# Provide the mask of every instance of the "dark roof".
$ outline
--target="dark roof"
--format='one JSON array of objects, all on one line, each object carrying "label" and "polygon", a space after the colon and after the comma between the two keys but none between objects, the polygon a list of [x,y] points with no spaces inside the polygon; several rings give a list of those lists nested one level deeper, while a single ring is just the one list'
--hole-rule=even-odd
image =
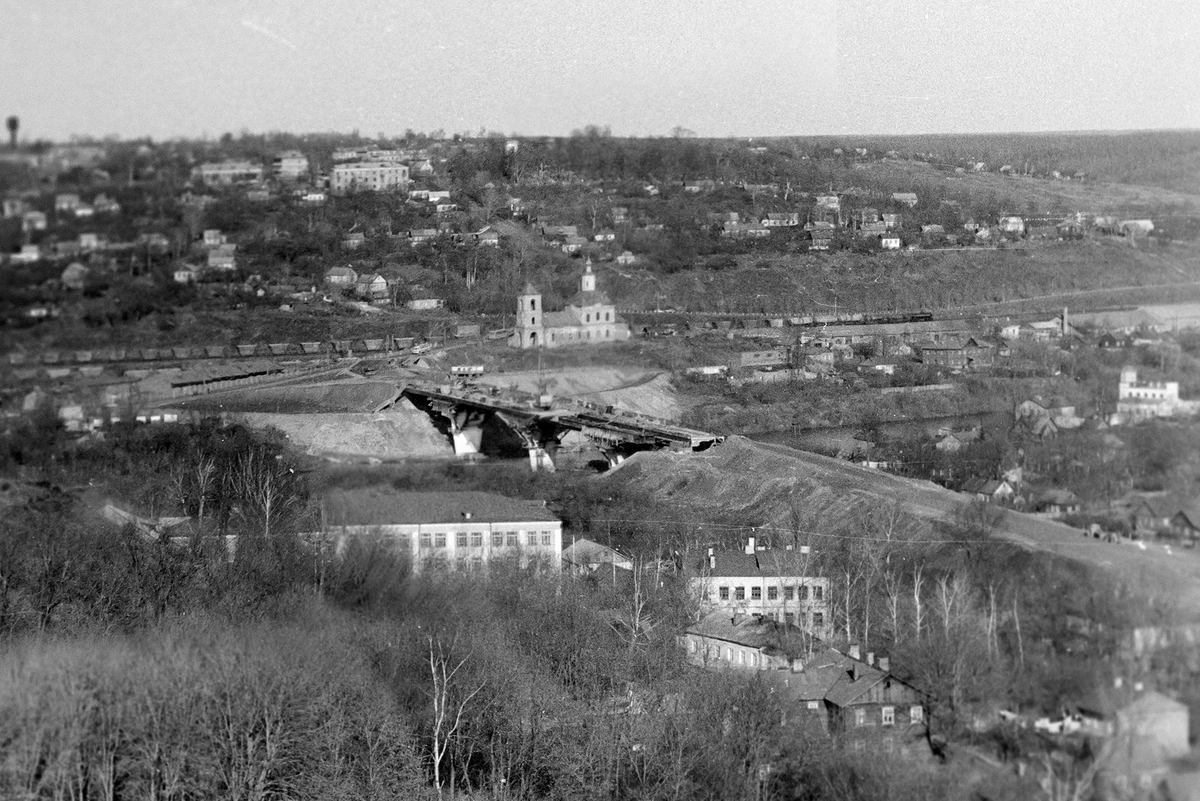
[{"label": "dark roof", "polygon": [[686,629],[687,633],[738,644],[744,646],[763,650],[768,653],[784,653],[788,650],[786,640],[789,636],[801,638],[805,637],[804,632],[796,626],[774,621],[757,616],[733,615],[725,611],[717,611],[709,614],[696,624]]},{"label": "dark roof", "polygon": [[[802,660],[802,671],[767,671],[760,674],[764,680],[776,686],[779,691],[795,701],[807,701],[822,700],[839,707],[851,706],[860,699],[867,690],[888,678],[892,681],[904,683],[891,674],[829,648],[825,648]],[[856,668],[858,679],[854,678]]]},{"label": "dark roof", "polygon": [[1178,510],[1171,518],[1174,521],[1181,518],[1186,521],[1190,528],[1200,530],[1200,506],[1196,505],[1188,505]]},{"label": "dark roof", "polygon": [[464,521],[469,512],[471,522],[509,523],[524,522],[549,522],[559,520],[539,502],[480,492],[402,492],[384,488],[371,488],[355,490],[335,490],[326,495],[323,504],[329,525],[386,525],[455,523]]},{"label": "dark roof", "polygon": [[701,561],[691,566],[692,571],[713,577],[797,576],[802,572],[801,567],[807,557],[799,552],[774,549],[758,550],[752,555],[739,551],[721,551],[714,553],[716,564],[715,568],[707,567],[708,556],[703,556]]},{"label": "dark roof", "polygon": [[992,495],[996,493],[1005,482],[1001,480],[993,479],[988,479],[981,477],[973,477],[965,482],[962,487],[962,491],[966,492]]},{"label": "dark roof", "polygon": [[1073,492],[1065,489],[1047,489],[1038,500],[1037,504],[1073,505],[1077,505],[1080,501]]},{"label": "dark roof", "polygon": [[568,311],[552,311],[543,314],[542,323],[545,328],[564,328],[577,327],[581,324],[581,320],[577,319],[575,315]]},{"label": "dark roof", "polygon": [[579,291],[567,301],[568,305],[574,306],[579,308],[598,305],[612,305],[611,301],[606,294],[599,290],[589,292]]},{"label": "dark roof", "polygon": [[827,691],[825,699],[831,704],[841,707],[850,706],[868,690],[885,679],[887,674],[873,667],[861,662],[857,664],[857,679],[851,672],[856,662],[846,657],[847,664],[837,673],[833,686]]},{"label": "dark roof", "polygon": [[575,564],[583,565],[596,564],[630,564],[630,559],[611,547],[593,541],[585,538],[579,538],[563,549],[563,557],[565,561]]}]

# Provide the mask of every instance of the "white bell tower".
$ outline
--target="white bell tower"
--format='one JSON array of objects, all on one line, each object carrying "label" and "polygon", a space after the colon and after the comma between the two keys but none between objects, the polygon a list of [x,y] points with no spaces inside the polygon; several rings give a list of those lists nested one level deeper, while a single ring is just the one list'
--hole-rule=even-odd
[{"label": "white bell tower", "polygon": [[581,278],[580,288],[582,292],[594,292],[596,289],[596,277],[593,271],[590,256],[586,259],[585,267],[585,271]]},{"label": "white bell tower", "polygon": [[531,284],[527,284],[523,291],[517,297],[517,310],[515,322],[516,346],[524,349],[538,347],[544,344],[544,336],[542,294]]}]

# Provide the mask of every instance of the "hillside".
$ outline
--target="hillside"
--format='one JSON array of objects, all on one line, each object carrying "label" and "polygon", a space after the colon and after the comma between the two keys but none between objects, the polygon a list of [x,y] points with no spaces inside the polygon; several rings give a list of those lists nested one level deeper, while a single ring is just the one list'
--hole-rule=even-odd
[{"label": "hillside", "polygon": [[[704,519],[745,521],[746,526],[776,526],[789,529],[796,518],[805,521],[840,521],[829,526],[809,523],[823,533],[840,533],[858,510],[898,502],[904,510],[922,523],[922,535],[936,537],[932,523],[953,513],[964,497],[927,482],[906,479],[815,454],[733,437],[722,445],[700,454],[661,451],[636,454],[602,479],[649,492],[661,504],[687,510]],[[1170,554],[1156,544],[1144,551],[1132,544],[1108,544],[1082,537],[1078,531],[1058,523],[1015,512],[1006,513],[998,535],[1025,548],[1055,554],[1109,570],[1186,608],[1200,609],[1200,560],[1192,553]]]},{"label": "hillside", "polygon": [[[827,314],[838,308],[867,312],[921,309],[957,310],[989,303],[1062,295],[1073,308],[1112,302],[1112,298],[1098,296],[1099,290],[1116,289],[1116,295],[1141,303],[1175,299],[1180,291],[1195,293],[1198,248],[1190,244],[1136,249],[1117,241],[1098,241],[1086,244],[1052,243],[1037,247],[1015,246],[1002,249],[932,250],[864,255],[847,253],[821,254],[756,253],[738,257],[738,268],[683,272],[663,277],[645,271],[604,276],[620,307],[653,310],[658,296],[664,298],[663,305],[687,311],[789,315]],[[1130,287],[1167,287],[1150,294],[1138,294]]]},{"label": "hillside", "polygon": [[236,420],[254,428],[275,428],[282,432],[292,447],[308,455],[334,458],[394,460],[450,457],[453,453],[451,443],[436,428],[428,415],[405,402],[386,412],[369,413],[278,414],[261,412],[229,414],[226,419]]}]

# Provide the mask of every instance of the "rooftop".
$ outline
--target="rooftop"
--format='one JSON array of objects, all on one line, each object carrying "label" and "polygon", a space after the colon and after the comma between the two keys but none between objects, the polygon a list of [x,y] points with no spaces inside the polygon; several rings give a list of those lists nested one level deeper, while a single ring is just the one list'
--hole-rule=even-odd
[{"label": "rooftop", "polygon": [[701,562],[690,566],[693,573],[700,572],[710,577],[796,576],[802,574],[809,560],[809,555],[796,550],[785,550],[768,548],[747,554],[742,551],[720,551],[714,553],[715,567],[708,567],[708,557],[704,556]]},{"label": "rooftop", "polygon": [[352,490],[334,490],[326,495],[323,503],[327,522],[332,525],[400,525],[457,523],[467,520],[483,523],[554,522],[559,519],[537,501],[522,500],[484,492],[403,492],[383,487]]}]

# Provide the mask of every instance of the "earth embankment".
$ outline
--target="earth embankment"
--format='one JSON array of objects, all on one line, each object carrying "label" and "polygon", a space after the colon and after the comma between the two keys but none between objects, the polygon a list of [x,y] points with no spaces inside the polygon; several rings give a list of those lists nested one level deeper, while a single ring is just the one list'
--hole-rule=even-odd
[{"label": "earth embankment", "polygon": [[376,413],[339,413],[287,414],[256,412],[227,414],[225,418],[237,420],[255,428],[272,427],[281,431],[296,449],[309,455],[340,459],[375,459],[384,461],[410,459],[452,458],[454,454],[450,442],[434,425],[428,415],[402,400],[390,410]]},{"label": "earth embankment", "polygon": [[[687,509],[696,515],[722,521],[741,519],[749,526],[768,526],[791,530],[799,519],[815,532],[846,534],[859,509],[897,503],[918,522],[919,536],[938,537],[933,524],[953,514],[965,501],[965,497],[928,482],[904,478],[813,453],[731,437],[723,444],[702,453],[639,452],[609,473],[603,480],[638,487],[663,504],[662,517],[670,516],[670,508]],[[1159,544],[1107,543],[1084,537],[1080,531],[1044,518],[1008,511],[1000,524],[998,536],[1029,550],[1048,552],[1114,572],[1137,588],[1178,604],[1181,609],[1200,610],[1200,557],[1191,552],[1169,551]]]},{"label": "earth embankment", "polygon": [[613,405],[629,411],[669,420],[677,420],[682,409],[667,373],[637,367],[619,366],[591,366],[585,367],[538,371],[526,371],[490,374],[480,379],[481,383],[504,388],[514,387],[524,392],[539,393],[543,389],[555,395],[592,401],[602,405]]}]

